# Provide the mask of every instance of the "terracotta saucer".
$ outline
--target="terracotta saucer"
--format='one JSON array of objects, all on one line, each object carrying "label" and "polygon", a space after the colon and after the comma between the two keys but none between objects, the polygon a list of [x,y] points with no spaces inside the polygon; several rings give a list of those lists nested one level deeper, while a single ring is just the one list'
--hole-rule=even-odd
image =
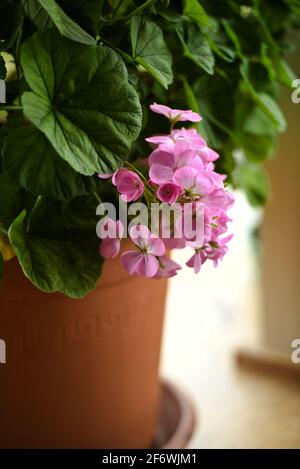
[{"label": "terracotta saucer", "polygon": [[189,397],[174,384],[164,380],[161,387],[161,399],[159,423],[153,446],[154,448],[167,449],[183,449],[187,447],[195,430],[196,416],[194,407]]}]

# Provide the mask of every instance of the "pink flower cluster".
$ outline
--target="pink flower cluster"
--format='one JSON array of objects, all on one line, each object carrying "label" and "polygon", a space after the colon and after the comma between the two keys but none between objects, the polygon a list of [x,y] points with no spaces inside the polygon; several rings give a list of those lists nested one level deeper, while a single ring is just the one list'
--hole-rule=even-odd
[{"label": "pink flower cluster", "polygon": [[[174,232],[168,239],[150,232],[146,226],[140,224],[132,226],[128,234],[133,243],[135,249],[121,253],[121,264],[129,274],[134,274],[154,278],[175,276],[181,267],[166,255],[166,249],[189,247],[193,249],[193,255],[187,260],[186,265],[193,268],[196,273],[200,271],[201,265],[209,259],[216,265],[224,256],[228,249],[227,244],[233,235],[224,236],[227,231],[227,224],[230,220],[227,213],[234,201],[232,194],[225,189],[224,184],[225,176],[218,174],[215,170],[214,162],[219,156],[216,152],[208,147],[205,141],[194,128],[172,129],[175,123],[181,121],[187,121],[196,122],[202,120],[199,115],[189,110],[185,111],[175,110],[155,103],[150,106],[152,111],[162,114],[169,118],[172,125],[170,134],[153,136],[146,139],[152,147],[152,152],[149,157],[149,178],[144,177],[132,166],[122,168],[112,175],[112,182],[124,201],[133,202],[144,197],[147,203],[162,201],[167,204],[179,204],[180,209],[184,208],[185,204],[190,204],[195,215],[199,212],[201,207],[203,218],[203,232],[200,243],[197,236],[193,237],[183,235],[181,239],[176,239]],[[121,222],[108,219],[107,223],[112,229],[109,236],[102,239],[100,246],[100,254],[105,258],[114,257],[119,254],[121,246],[121,240],[124,236],[124,228]],[[101,179],[108,175],[99,175]]]}]

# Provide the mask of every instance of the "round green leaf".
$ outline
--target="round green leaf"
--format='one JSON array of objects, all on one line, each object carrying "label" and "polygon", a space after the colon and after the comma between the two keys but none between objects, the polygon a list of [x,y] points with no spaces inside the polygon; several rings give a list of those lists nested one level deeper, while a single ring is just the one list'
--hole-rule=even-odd
[{"label": "round green leaf", "polygon": [[[91,202],[95,198],[83,197],[75,199],[66,206],[55,204],[50,207],[45,206],[45,201],[41,200],[35,207],[29,218],[26,220],[26,211],[22,212],[14,221],[9,230],[9,239],[17,255],[24,273],[38,289],[44,292],[60,292],[72,298],[81,298],[94,289],[101,273],[103,260],[100,256],[98,250],[99,240],[96,235],[96,227],[97,219],[95,215],[96,202]],[[30,219],[35,219],[35,223],[31,225]]]},{"label": "round green leaf", "polygon": [[131,39],[133,58],[150,73],[166,88],[173,82],[172,62],[172,57],[168,48],[164,40],[162,31],[159,26],[154,23],[149,21],[144,21],[140,16],[134,16],[131,21]]},{"label": "round green leaf", "polygon": [[33,91],[22,94],[22,102],[25,115],[48,139],[61,158],[68,162],[73,169],[85,175],[91,175],[96,172],[111,173],[121,166],[128,155],[133,142],[138,136],[141,128],[142,112],[138,96],[135,90],[128,82],[127,71],[121,58],[112,49],[102,46],[88,46],[79,44],[62,37],[53,28],[36,34],[24,43],[21,50],[21,61],[26,81]]},{"label": "round green leaf", "polygon": [[31,193],[35,195],[42,195],[53,199],[62,200],[71,199],[77,196],[86,194],[95,190],[96,184],[94,177],[84,176],[72,169],[70,165],[60,158],[44,135],[32,126],[22,127],[10,133],[5,141],[3,152],[4,167],[7,173],[24,188]]},{"label": "round green leaf", "polygon": [[96,40],[89,34],[85,31],[65,13],[55,0],[23,0],[24,7],[27,14],[38,27],[40,26],[45,27],[52,21],[62,35],[70,39],[83,44],[94,45],[96,44]]}]

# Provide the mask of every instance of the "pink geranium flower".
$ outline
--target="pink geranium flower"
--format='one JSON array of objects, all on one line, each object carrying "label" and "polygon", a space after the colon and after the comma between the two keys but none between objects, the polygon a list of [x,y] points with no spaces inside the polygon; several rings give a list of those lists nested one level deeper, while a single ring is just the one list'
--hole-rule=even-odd
[{"label": "pink geranium flower", "polygon": [[102,229],[100,230],[100,234],[103,238],[100,244],[99,249],[100,255],[104,258],[112,258],[116,257],[119,253],[120,249],[120,240],[123,236],[124,230],[123,224],[119,220],[115,222],[114,220],[108,219],[103,225]]},{"label": "pink geranium flower", "polygon": [[184,189],[186,196],[193,197],[193,198],[198,197],[204,196],[210,193],[214,189],[213,183],[208,173],[204,171],[200,172],[193,168],[189,167],[185,167],[177,170],[172,180],[178,185]]},{"label": "pink geranium flower", "polygon": [[227,231],[227,223],[232,221],[232,220],[223,209],[213,208],[206,207],[206,218],[208,219],[211,232],[211,234],[210,239],[214,238],[214,239]]},{"label": "pink geranium flower", "polygon": [[184,142],[189,143],[190,148],[197,150],[201,148],[206,147],[206,142],[198,133],[195,129],[187,129],[184,128],[180,129],[176,129],[172,131],[170,135],[158,135],[146,138],[145,140],[150,143],[154,145],[166,144],[171,146],[180,141]]},{"label": "pink geranium flower", "polygon": [[157,192],[157,196],[160,201],[172,204],[173,203],[179,198],[179,196],[183,194],[183,191],[181,187],[176,184],[172,182],[167,182],[169,183],[164,183],[159,187]]},{"label": "pink geranium flower", "polygon": [[121,193],[123,199],[127,202],[135,201],[139,199],[142,195],[144,191],[144,185],[140,178],[136,173],[125,168],[121,168],[114,174],[112,183],[116,185],[118,192]]},{"label": "pink geranium flower", "polygon": [[175,129],[171,132],[171,136],[174,141],[184,141],[190,143],[193,148],[196,149],[202,148],[206,146],[206,142],[204,138],[200,136],[196,129],[195,128],[185,129],[187,128],[183,128],[179,129]]},{"label": "pink geranium flower", "polygon": [[220,155],[213,150],[206,146],[201,147],[203,148],[198,148],[197,151],[197,153],[200,157],[204,163],[212,162],[218,159]]},{"label": "pink geranium flower", "polygon": [[[129,202],[138,200],[146,190],[145,198],[148,207],[160,200],[159,211],[151,211],[151,233],[146,226],[136,225],[128,232],[136,248],[121,255],[122,264],[128,273],[154,278],[170,277],[176,274],[180,266],[165,255],[165,249],[181,249],[188,246],[195,251],[186,264],[197,273],[209,258],[216,266],[228,250],[227,244],[231,236],[226,237],[228,221],[231,221],[227,213],[234,201],[233,195],[224,187],[225,176],[215,172],[215,161],[219,156],[194,128],[173,129],[175,122],[189,120],[195,122],[201,119],[199,115],[189,110],[179,110],[155,103],[150,107],[153,111],[169,118],[173,128],[168,135],[156,135],[146,139],[154,148],[148,159],[149,167],[149,177],[147,181],[131,166],[132,171],[124,167],[111,174],[98,174],[99,178],[104,179],[111,177],[111,182],[117,189],[123,199]],[[123,227],[116,224],[108,223],[109,227],[115,229],[115,236],[104,236],[99,249],[102,257],[114,257],[120,252],[120,242],[123,232]]]},{"label": "pink geranium flower", "polygon": [[157,103],[153,103],[150,107],[151,110],[156,113],[161,114],[165,116],[170,119],[173,123],[180,121],[184,121],[199,122],[201,119],[200,115],[196,113],[191,110],[183,110],[173,109],[167,106],[158,104]]},{"label": "pink geranium flower", "polygon": [[205,202],[206,206],[211,208],[228,209],[232,207],[234,203],[234,196],[223,188],[219,187],[217,188],[216,188],[209,194],[205,197]]},{"label": "pink geranium flower", "polygon": [[160,267],[158,257],[164,255],[165,251],[165,247],[163,241],[157,236],[151,233],[146,226],[136,225],[130,229],[130,237],[134,243],[138,247],[138,251],[131,250],[126,252],[121,255],[121,262],[124,268],[130,275],[134,274],[151,278],[156,275]]},{"label": "pink geranium flower", "polygon": [[212,240],[201,248],[195,249],[194,255],[186,262],[186,266],[194,268],[195,273],[199,272],[203,263],[208,259],[212,260],[215,267],[217,266],[219,261],[222,260],[228,249],[227,243],[232,239],[233,235],[232,234],[222,239],[218,239]]},{"label": "pink geranium flower", "polygon": [[217,267],[219,261],[223,259],[224,255],[227,253],[228,249],[227,243],[232,239],[233,235],[232,234],[222,239],[211,240],[208,246],[205,248],[204,253],[205,258],[213,261],[215,267]]},{"label": "pink geranium flower", "polygon": [[153,144],[154,145],[166,144],[172,146],[175,142],[176,141],[172,139],[171,135],[154,135],[156,136],[149,137],[145,139],[148,142]]},{"label": "pink geranium flower", "polygon": [[186,263],[187,266],[193,268],[195,273],[197,273],[200,271],[202,264],[201,250],[195,250],[195,251],[193,255]]},{"label": "pink geranium flower", "polygon": [[177,270],[181,270],[181,266],[177,263],[168,257],[167,256],[164,256],[160,257],[159,262],[160,266],[158,271],[155,276],[155,278],[169,278],[174,276],[177,275]]},{"label": "pink geranium flower", "polygon": [[177,249],[182,249],[186,246],[186,242],[184,238],[177,238],[173,236],[172,236],[168,238],[162,238],[163,241],[166,248],[166,249],[170,250]]},{"label": "pink geranium flower", "polygon": [[172,148],[164,147],[163,149],[159,148],[153,151],[149,158],[150,171],[149,172],[150,179],[155,183],[160,184],[171,181],[176,172],[176,170],[185,166],[189,166],[195,157],[194,153],[186,142],[178,142]]}]

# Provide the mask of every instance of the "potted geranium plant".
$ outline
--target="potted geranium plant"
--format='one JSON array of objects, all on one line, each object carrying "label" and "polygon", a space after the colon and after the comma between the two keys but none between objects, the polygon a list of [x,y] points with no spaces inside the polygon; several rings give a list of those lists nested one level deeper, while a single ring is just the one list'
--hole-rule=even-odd
[{"label": "potted geranium plant", "polygon": [[[0,272],[3,277],[0,289],[0,337],[8,344],[7,363],[0,368],[0,414],[4,432],[0,440],[1,447],[133,447],[150,446],[153,439],[159,398],[158,367],[166,278],[176,274],[180,267],[167,256],[168,249],[189,246],[192,251],[186,263],[197,272],[207,259],[217,262],[227,251],[227,210],[234,202],[227,184],[244,188],[252,204],[261,204],[267,199],[267,180],[260,162],[272,155],[277,136],[286,126],[277,101],[279,82],[290,86],[293,75],[281,56],[288,50],[284,34],[299,21],[299,4],[289,0],[274,2],[259,0],[221,2],[188,0],[182,2],[114,0],[90,0],[74,2],[69,0],[5,0],[0,7],[0,79],[5,81],[5,99],[1,98],[0,231]],[[189,232],[176,236],[177,229],[182,228],[182,218],[171,217],[166,236],[159,221],[156,233],[140,221],[126,228],[121,218],[118,195],[129,208],[137,201],[149,210],[152,203],[176,204],[179,212],[188,205],[192,219]],[[201,240],[194,231],[197,214],[202,221]],[[116,207],[114,218],[102,210],[105,203]]]}]

